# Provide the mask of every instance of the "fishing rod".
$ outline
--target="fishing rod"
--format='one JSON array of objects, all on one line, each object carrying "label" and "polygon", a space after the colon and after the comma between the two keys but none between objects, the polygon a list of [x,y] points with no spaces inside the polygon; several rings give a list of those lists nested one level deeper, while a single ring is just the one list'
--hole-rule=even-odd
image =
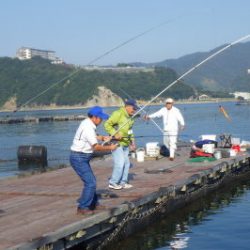
[{"label": "fishing rod", "polygon": [[[153,123],[158,129],[158,131],[159,129],[161,133],[165,133],[164,132],[160,126],[153,120],[155,119],[150,118],[152,119],[150,119]],[[127,97],[132,99],[132,98],[126,91],[121,88],[119,88]],[[143,109],[144,114],[146,114],[148,113],[144,110]]]},{"label": "fishing rod", "polygon": [[[154,137],[162,137],[162,135],[139,135],[137,136],[133,136],[132,138],[144,138],[151,137],[151,138]],[[132,137],[130,136],[123,136],[120,138],[126,138],[124,139],[128,138],[130,138]],[[182,134],[181,135],[181,136],[186,137],[187,137],[190,135]],[[117,139],[113,136],[112,135],[112,140],[116,140]],[[172,134],[175,135],[177,134]]]},{"label": "fishing rod", "polygon": [[[109,50],[97,57],[87,63],[87,65],[91,65],[104,57],[110,54],[116,50],[137,39],[158,28],[171,22],[180,17],[182,17],[182,14],[181,16],[162,22],[140,33],[139,34],[132,37]],[[17,112],[18,111],[23,107],[30,103],[44,94],[59,84],[68,79],[72,77],[82,70],[83,69],[79,68],[78,69],[61,79],[52,84],[46,89],[36,95],[17,107],[13,112]]]},{"label": "fishing rod", "polygon": [[173,86],[186,76],[198,68],[202,65],[216,56],[220,54],[224,51],[240,42],[250,38],[250,34],[244,36],[229,44],[225,46],[219,50],[215,52],[187,71],[174,81],[161,91],[137,111],[120,127],[110,136],[113,136],[118,132],[125,126],[127,125],[127,123],[137,115],[148,106],[155,100],[170,88]]}]

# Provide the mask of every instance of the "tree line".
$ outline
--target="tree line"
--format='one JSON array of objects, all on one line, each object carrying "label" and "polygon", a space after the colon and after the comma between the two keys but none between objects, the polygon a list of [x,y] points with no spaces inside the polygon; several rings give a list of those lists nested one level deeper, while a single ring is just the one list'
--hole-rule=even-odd
[{"label": "tree line", "polygon": [[[68,65],[53,65],[47,60],[37,57],[30,60],[21,61],[18,59],[4,57],[0,59],[0,107],[12,97],[16,97],[17,106],[21,105],[51,86],[53,84],[68,76],[77,70],[77,73],[61,82],[44,94],[33,101],[30,105],[48,105],[52,104],[63,105],[82,105],[97,92],[97,86],[104,86],[116,94],[123,98],[127,97],[125,93],[126,92],[135,99],[148,100],[157,94],[168,85],[178,78],[177,73],[170,68],[158,67],[151,71],[123,71],[101,70],[87,70]],[[170,96],[176,99],[186,99],[196,94],[194,88],[187,85],[184,82],[180,82],[164,93],[162,97]]]}]

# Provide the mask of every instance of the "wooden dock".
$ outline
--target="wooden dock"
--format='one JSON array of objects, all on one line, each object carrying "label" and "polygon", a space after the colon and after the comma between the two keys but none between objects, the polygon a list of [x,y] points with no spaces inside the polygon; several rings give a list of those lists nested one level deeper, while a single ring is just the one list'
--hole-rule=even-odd
[{"label": "wooden dock", "polygon": [[82,249],[88,245],[89,249],[103,248],[113,241],[122,230],[127,235],[142,225],[149,222],[148,218],[168,213],[217,188],[225,183],[250,173],[250,154],[242,153],[232,158],[224,158],[213,162],[193,163],[188,162],[190,147],[184,146],[178,149],[176,159],[172,162],[165,158],[150,160],[140,163],[133,161],[133,166],[130,170],[130,182],[134,187],[130,189],[116,190],[108,190],[108,179],[112,170],[112,162],[111,158],[93,161],[92,165],[97,178],[98,192],[101,198],[101,204],[107,208],[96,211],[94,215],[84,216],[76,214],[76,201],[82,189],[82,184],[78,177],[70,167],[32,176],[20,178],[13,178],[0,181],[0,249],[67,249],[80,243],[84,245]]}]

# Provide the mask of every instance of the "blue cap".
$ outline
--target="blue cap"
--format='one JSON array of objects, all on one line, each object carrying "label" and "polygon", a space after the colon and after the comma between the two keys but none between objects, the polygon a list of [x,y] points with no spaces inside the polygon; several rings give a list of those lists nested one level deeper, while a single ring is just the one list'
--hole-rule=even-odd
[{"label": "blue cap", "polygon": [[108,116],[107,114],[103,112],[102,108],[99,106],[95,106],[91,108],[88,112],[89,115],[95,116],[100,118],[104,120],[107,120],[109,118],[109,114]]},{"label": "blue cap", "polygon": [[140,109],[139,108],[136,103],[136,101],[132,99],[128,99],[130,100],[125,101],[125,105],[128,105],[133,106],[134,110]]}]

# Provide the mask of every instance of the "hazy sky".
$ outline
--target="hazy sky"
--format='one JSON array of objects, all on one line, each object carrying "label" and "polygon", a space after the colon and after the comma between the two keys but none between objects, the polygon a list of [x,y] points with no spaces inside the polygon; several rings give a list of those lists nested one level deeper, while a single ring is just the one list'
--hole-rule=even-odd
[{"label": "hazy sky", "polygon": [[0,51],[0,56],[15,56],[17,48],[24,46],[42,49],[54,50],[58,56],[63,58],[65,62],[84,65],[106,52],[133,37],[164,22],[166,23],[120,48],[95,63],[101,65],[135,62],[158,62],[166,59],[175,58],[198,51],[207,51],[224,44],[229,43],[241,37],[250,33],[250,0],[244,0],[135,0],[129,0],[123,1],[113,0],[13,0],[1,0],[0,5],[0,28],[1,32]]}]

